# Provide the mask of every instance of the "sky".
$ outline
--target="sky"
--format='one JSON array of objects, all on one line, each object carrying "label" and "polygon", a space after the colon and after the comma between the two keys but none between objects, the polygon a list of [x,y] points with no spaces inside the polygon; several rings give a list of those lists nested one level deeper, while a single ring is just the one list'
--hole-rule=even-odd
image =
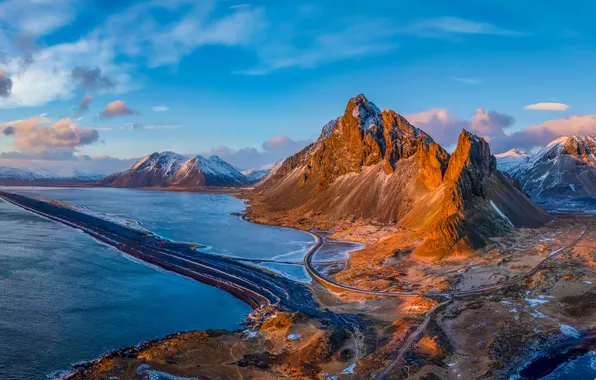
[{"label": "sky", "polygon": [[488,139],[494,154],[513,148],[534,150],[562,134],[596,134],[596,45],[595,3],[587,1],[558,2],[495,0],[426,1],[376,0],[365,3],[361,1],[221,0],[2,0],[0,6],[0,165],[107,173],[127,168],[134,160],[156,151],[175,151],[182,154],[217,154],[241,169],[256,168],[292,154],[319,136],[323,124],[343,114],[348,99],[362,93],[380,108],[391,108],[428,133],[449,150],[463,127]]}]

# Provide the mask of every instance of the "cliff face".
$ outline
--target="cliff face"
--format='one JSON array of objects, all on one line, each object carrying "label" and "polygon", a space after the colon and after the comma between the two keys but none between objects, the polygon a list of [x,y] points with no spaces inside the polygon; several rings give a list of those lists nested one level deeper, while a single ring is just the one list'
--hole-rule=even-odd
[{"label": "cliff face", "polygon": [[408,123],[401,115],[389,110],[381,111],[360,94],[349,101],[344,114],[324,127],[321,136],[317,141],[278,166],[256,189],[263,196],[267,212],[295,215],[311,219],[320,226],[330,227],[339,222],[356,222],[395,223],[419,232],[423,240],[414,253],[420,256],[442,257],[456,250],[474,249],[485,245],[487,237],[501,235],[516,227],[536,227],[550,220],[549,216],[516,187],[515,183],[496,170],[496,160],[485,140],[464,130],[459,137],[457,148],[451,156],[424,132]]},{"label": "cliff face", "polygon": [[271,174],[255,189],[264,195],[270,208],[277,211],[295,209],[303,214],[324,216],[331,223],[344,219],[370,219],[382,223],[395,222],[409,211],[420,195],[427,193],[441,184],[447,165],[449,155],[444,149],[434,142],[430,136],[412,125],[400,115],[390,110],[381,111],[363,96],[359,95],[348,102],[344,115],[326,125],[317,141],[273,169]]},{"label": "cliff face", "polygon": [[506,177],[496,169],[496,158],[491,155],[489,145],[485,140],[464,130],[459,137],[457,148],[450,158],[443,184],[442,195],[434,196],[442,201],[434,207],[441,208],[427,223],[427,239],[415,250],[416,255],[432,257],[443,257],[455,251],[465,251],[485,246],[487,238],[504,234],[516,227],[537,227],[550,220],[549,215],[532,201],[516,187],[514,182]]}]

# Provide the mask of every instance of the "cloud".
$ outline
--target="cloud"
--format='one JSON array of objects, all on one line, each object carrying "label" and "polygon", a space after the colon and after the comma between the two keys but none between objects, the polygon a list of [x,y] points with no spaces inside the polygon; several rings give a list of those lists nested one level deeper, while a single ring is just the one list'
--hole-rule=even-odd
[{"label": "cloud", "polygon": [[152,110],[155,112],[165,112],[170,110],[170,107],[162,105],[158,105],[160,106],[156,106],[152,107]]},{"label": "cloud", "polygon": [[71,76],[79,88],[86,91],[96,91],[109,90],[114,87],[114,82],[108,77],[102,73],[101,69],[97,67],[93,68],[78,66],[71,70]]},{"label": "cloud", "polygon": [[559,103],[541,102],[543,103],[537,103],[528,105],[523,108],[526,110],[535,110],[556,111],[566,111],[570,108],[567,104]]},{"label": "cloud", "polygon": [[121,100],[117,100],[108,104],[99,114],[99,118],[112,118],[116,117],[125,116],[137,115],[138,112],[129,108],[126,104],[126,102]]},{"label": "cloud", "polygon": [[406,119],[429,134],[437,142],[447,148],[453,147],[462,128],[466,129],[487,139],[490,145],[492,153],[501,153],[514,148],[518,148],[530,151],[538,147],[542,147],[558,137],[565,135],[578,135],[582,136],[596,134],[596,115],[576,115],[558,119],[549,120],[541,124],[525,128],[520,131],[510,133],[506,130],[514,124],[514,120],[511,116],[494,111],[488,111],[483,108],[479,108],[471,115],[470,119],[460,119],[449,110],[437,108],[416,114],[404,115]]},{"label": "cloud", "polygon": [[243,170],[248,169],[260,168],[266,165],[280,161],[290,156],[299,151],[312,142],[305,140],[295,141],[284,135],[280,135],[271,138],[262,143],[263,150],[259,150],[253,147],[249,147],[235,150],[224,145],[221,145],[209,151],[200,154],[207,156],[216,155],[225,160],[232,165]]},{"label": "cloud", "polygon": [[451,77],[452,80],[463,83],[468,84],[474,85],[478,85],[482,84],[482,81],[478,80],[479,79],[469,78],[455,77]]},{"label": "cloud", "polygon": [[428,133],[437,142],[443,146],[448,147],[453,146],[457,141],[458,136],[462,129],[466,129],[489,140],[506,135],[505,129],[513,125],[514,121],[513,117],[505,114],[494,111],[488,111],[483,108],[478,108],[471,116],[468,120],[458,118],[449,110],[437,108],[416,114],[403,115],[409,122]]},{"label": "cloud", "polygon": [[12,126],[5,126],[2,132],[5,136],[10,136],[15,134],[15,128]]},{"label": "cloud", "polygon": [[490,142],[492,151],[496,153],[503,152],[513,148],[521,148],[529,151],[537,147],[542,147],[557,138],[563,135],[576,135],[583,136],[596,134],[596,115],[574,115],[568,117],[550,120],[538,125],[528,127],[520,131],[495,139]]},{"label": "cloud", "polygon": [[69,118],[62,119],[55,121],[47,118],[37,117],[24,120],[18,120],[0,125],[4,133],[12,138],[12,148],[17,151],[12,153],[17,154],[34,155],[40,157],[70,155],[79,147],[92,144],[98,141],[99,137],[98,131],[92,128],[81,128]]},{"label": "cloud", "polygon": [[181,127],[180,125],[158,124],[148,124],[130,123],[125,124],[113,125],[104,125],[94,126],[95,129],[100,131],[119,130],[131,131],[136,130],[166,130],[177,129]]},{"label": "cloud", "polygon": [[489,23],[473,21],[455,17],[440,17],[421,21],[410,26],[407,32],[421,37],[440,37],[451,34],[478,35],[493,35],[509,37],[514,37],[525,36],[526,34],[518,31],[502,28]]},{"label": "cloud", "polygon": [[4,71],[0,69],[0,97],[4,97],[5,98],[10,96],[12,91],[13,83],[11,79],[7,75]]},{"label": "cloud", "polygon": [[[257,53],[260,63],[255,67],[234,72],[238,75],[265,75],[278,70],[290,68],[310,69],[335,62],[364,58],[389,52],[397,49],[399,45],[394,37],[400,33],[391,19],[368,17],[328,18],[320,22],[318,13],[308,9],[293,9],[279,10],[275,16],[269,15],[268,19],[276,19],[275,22],[265,23],[262,32],[256,34],[249,47]],[[313,27],[313,23],[320,26]]]},{"label": "cloud", "polygon": [[87,112],[89,107],[89,105],[93,99],[93,96],[89,95],[86,95],[80,100],[77,113],[77,116],[81,116]]},{"label": "cloud", "polygon": [[295,141],[291,139],[288,135],[277,135],[268,139],[262,144],[262,148],[266,151],[293,151],[295,152],[301,149],[306,145],[304,141]]}]

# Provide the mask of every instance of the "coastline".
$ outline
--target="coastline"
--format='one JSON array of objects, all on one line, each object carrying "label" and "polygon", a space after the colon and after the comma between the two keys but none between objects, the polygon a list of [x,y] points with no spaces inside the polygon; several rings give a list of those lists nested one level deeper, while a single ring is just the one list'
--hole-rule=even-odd
[{"label": "coastline", "polygon": [[[446,301],[436,304],[425,314],[425,318],[417,326],[419,327],[412,333],[407,335],[407,341],[396,351],[397,355],[391,361],[381,372],[374,371],[369,373],[377,374],[378,378],[382,378],[389,373],[394,373],[393,369],[400,360],[405,360],[406,364],[411,360],[410,356],[414,355],[410,349],[415,349],[417,340],[423,337],[427,338],[426,332],[431,316],[435,314],[439,307],[445,305],[448,307],[448,311],[441,311],[440,315],[446,314],[449,315],[453,313],[453,309],[456,305],[451,304],[451,298]],[[197,331],[190,331],[173,334],[166,337],[150,340],[137,345],[113,350],[98,358],[84,363],[88,364],[86,368],[95,366],[99,363],[105,364],[104,360],[120,362],[122,360],[130,360],[129,356],[144,355],[143,349],[150,351],[156,348],[153,346],[159,345],[169,340],[191,339],[193,333],[197,333]],[[316,275],[310,274],[314,278],[316,283],[330,290],[336,290],[342,293],[353,291],[363,292],[363,295],[372,294],[388,296],[393,296],[397,298],[408,296],[409,298],[424,297],[446,297],[454,295],[450,292],[433,293],[413,292],[370,292],[365,289],[360,289],[356,288],[352,289],[341,287],[334,289],[333,284],[323,284],[316,279],[319,275],[323,280],[327,280],[326,276],[315,271]],[[477,295],[476,299],[458,302],[457,307],[463,307],[464,312],[469,304],[472,310],[477,307],[474,302],[489,304],[496,296],[497,302],[504,297],[508,299],[509,291],[500,291],[499,290],[512,284],[501,284],[499,288],[493,287],[488,287],[484,290],[499,291],[497,295],[491,296],[484,295],[482,289],[476,289],[468,294],[462,293],[463,299],[467,295]],[[317,244],[309,249],[304,258],[305,268],[309,268],[306,262],[317,265],[312,260],[321,244],[324,239],[318,232],[312,232],[305,228],[298,228],[286,226],[275,226],[279,228],[299,229],[312,235],[317,240]],[[564,247],[551,251],[544,260],[528,272],[529,277],[533,276],[540,269],[544,269],[547,260],[554,263],[556,258],[574,246],[580,239]],[[513,365],[519,365],[519,360],[526,360],[531,357],[531,354],[536,352],[530,345],[524,348],[525,354],[517,353],[515,358],[511,357],[508,359],[516,359],[509,362]],[[253,334],[242,334],[238,331],[227,331],[230,336],[234,335],[236,340],[243,341]],[[251,213],[246,213],[241,215],[237,214],[234,216],[240,216],[245,222],[258,224],[262,224],[249,218]],[[517,368],[511,367],[506,372],[504,368],[500,370],[495,369],[493,374],[513,373]],[[548,335],[556,339],[558,332],[548,331]],[[443,319],[443,316],[437,315],[437,318],[433,318],[433,324],[437,319]],[[255,327],[256,334],[261,334],[260,327]],[[72,377],[66,379],[82,379],[85,377]],[[430,325],[428,329],[432,330],[437,328]],[[245,203],[248,211],[251,204]],[[584,236],[587,232],[583,232],[580,237]],[[448,352],[450,355],[458,353]],[[140,346],[142,349],[135,349]],[[235,258],[225,258],[231,260]],[[551,267],[551,263],[547,266]],[[543,271],[547,273],[551,271]]]},{"label": "coastline", "polygon": [[[334,328],[354,330],[354,326],[361,324],[358,317],[334,314],[327,310],[322,310],[308,288],[284,277],[253,266],[243,264],[238,260],[200,252],[187,244],[169,241],[158,237],[146,231],[140,231],[84,213],[82,209],[73,208],[58,202],[42,200],[5,192],[0,192],[2,199],[19,207],[48,219],[79,229],[99,241],[114,247],[135,259],[222,289],[250,305],[255,311],[248,317],[247,323],[261,323],[271,313],[275,311],[295,313],[303,313]],[[76,366],[81,370],[92,367],[100,361],[130,352],[131,347],[116,349],[98,358]],[[308,251],[316,251],[321,245],[321,241],[310,247]],[[143,348],[157,340],[152,340],[140,344]]]}]

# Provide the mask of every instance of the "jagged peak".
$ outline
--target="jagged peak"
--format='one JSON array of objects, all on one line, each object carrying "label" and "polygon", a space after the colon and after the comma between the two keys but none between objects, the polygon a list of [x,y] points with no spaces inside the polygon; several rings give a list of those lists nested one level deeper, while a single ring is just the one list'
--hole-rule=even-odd
[{"label": "jagged peak", "polygon": [[460,134],[456,148],[450,158],[445,178],[449,181],[456,181],[460,179],[465,168],[474,169],[470,174],[473,185],[473,190],[476,193],[482,190],[478,187],[484,178],[496,169],[496,159],[491,154],[488,142],[483,138],[463,129]]},{"label": "jagged peak", "polygon": [[351,116],[363,122],[370,117],[378,114],[381,112],[377,106],[373,103],[368,100],[363,94],[360,94],[350,99],[346,107],[345,114],[347,117]]}]

